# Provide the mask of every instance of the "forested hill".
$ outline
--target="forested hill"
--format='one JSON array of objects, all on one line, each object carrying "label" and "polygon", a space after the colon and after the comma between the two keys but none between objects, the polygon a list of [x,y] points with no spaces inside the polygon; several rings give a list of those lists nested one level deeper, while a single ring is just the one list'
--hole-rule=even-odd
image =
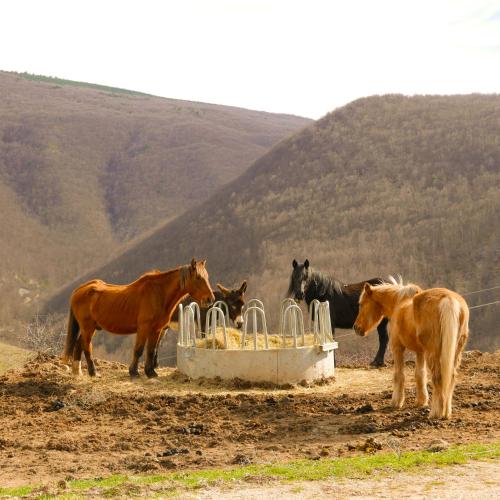
[{"label": "forested hill", "polygon": [[[88,274],[117,282],[127,282],[150,268],[168,268],[188,261],[193,255],[208,259],[208,267],[212,281],[234,282],[249,277],[250,294],[265,299],[274,309],[285,291],[293,257],[302,260],[307,257],[315,268],[330,271],[345,281],[355,281],[368,277],[400,273],[406,278],[426,286],[445,286],[463,292],[497,285],[500,280],[500,233],[498,221],[500,210],[500,97],[496,95],[430,96],[409,97],[390,95],[360,99],[335,111],[272,149],[236,180],[220,190],[204,204],[186,213],[103,267]],[[472,313],[472,346],[498,345],[499,309],[491,306]],[[55,309],[66,300],[73,283],[48,305]],[[471,296],[471,303],[487,302],[493,296],[487,293]]]},{"label": "forested hill", "polygon": [[311,122],[307,119],[221,106],[160,98],[126,90],[31,75],[0,72],[0,230],[2,235],[0,249],[0,325],[4,325],[12,315],[23,314],[44,294],[88,269],[107,261],[124,243],[144,234],[205,200],[221,186],[238,176],[273,145]]}]

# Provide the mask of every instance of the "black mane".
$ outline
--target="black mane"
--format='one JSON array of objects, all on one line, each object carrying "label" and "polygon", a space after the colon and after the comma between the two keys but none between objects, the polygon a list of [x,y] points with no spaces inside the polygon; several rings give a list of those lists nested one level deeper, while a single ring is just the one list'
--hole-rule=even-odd
[{"label": "black mane", "polygon": [[324,273],[320,271],[312,270],[305,286],[305,300],[308,305],[316,298],[320,297],[320,300],[327,300],[328,298],[343,294],[344,283],[332,276]]}]

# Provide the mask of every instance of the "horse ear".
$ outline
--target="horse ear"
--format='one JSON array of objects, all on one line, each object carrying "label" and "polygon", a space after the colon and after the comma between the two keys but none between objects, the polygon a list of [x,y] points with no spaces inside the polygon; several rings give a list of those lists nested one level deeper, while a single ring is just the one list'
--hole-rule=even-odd
[{"label": "horse ear", "polygon": [[193,257],[191,261],[191,267],[192,269],[196,269],[196,259]]},{"label": "horse ear", "polygon": [[292,263],[293,268],[296,268],[298,266],[298,262],[294,259]]},{"label": "horse ear", "polygon": [[226,288],[222,285],[218,283],[216,285],[219,290],[220,290],[222,294],[226,296],[227,295],[230,293],[230,290]]},{"label": "horse ear", "polygon": [[309,268],[309,261],[307,258],[304,263],[304,268],[307,269]]},{"label": "horse ear", "polygon": [[247,284],[246,280],[244,281],[243,281],[239,289],[240,294],[244,294],[247,289]]},{"label": "horse ear", "polygon": [[200,262],[202,263],[200,263],[202,267],[206,267],[206,259],[202,261]]},{"label": "horse ear", "polygon": [[365,295],[371,296],[373,291],[371,285],[369,283],[365,283],[364,288],[364,292],[367,294]]}]

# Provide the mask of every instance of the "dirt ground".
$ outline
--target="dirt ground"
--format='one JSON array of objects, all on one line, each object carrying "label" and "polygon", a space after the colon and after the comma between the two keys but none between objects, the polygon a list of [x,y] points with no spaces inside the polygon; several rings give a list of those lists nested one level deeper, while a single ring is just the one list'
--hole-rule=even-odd
[{"label": "dirt ground", "polygon": [[39,356],[27,363],[23,368],[0,375],[0,486],[53,482],[62,479],[86,477],[104,477],[111,474],[154,473],[306,458],[333,457],[363,452],[355,447],[373,436],[388,451],[423,449],[437,439],[444,439],[450,443],[483,442],[498,440],[500,436],[500,350],[493,354],[474,352],[465,353],[454,398],[454,415],[450,421],[430,421],[425,410],[416,408],[412,367],[408,366],[407,403],[403,409],[395,411],[389,407],[392,371],[391,367],[379,369],[337,368],[336,380],[318,386],[281,389],[247,388],[239,382],[190,381],[171,368],[159,369],[159,379],[130,381],[126,365],[103,361],[98,362],[99,377],[92,379],[87,376],[75,379],[55,357]]},{"label": "dirt ground", "polygon": [[310,482],[296,482],[287,485],[282,483],[267,485],[239,485],[235,488],[209,488],[193,494],[190,498],[201,500],[262,500],[280,500],[284,498],[288,500],[314,500],[320,498],[338,499],[355,498],[360,500],[404,498],[415,499],[438,498],[442,500],[468,500],[472,497],[476,500],[490,500],[498,497],[500,492],[499,461],[492,462],[475,462],[461,466],[452,466],[442,470],[420,470],[418,474],[396,473],[383,477],[358,479],[333,479]]}]

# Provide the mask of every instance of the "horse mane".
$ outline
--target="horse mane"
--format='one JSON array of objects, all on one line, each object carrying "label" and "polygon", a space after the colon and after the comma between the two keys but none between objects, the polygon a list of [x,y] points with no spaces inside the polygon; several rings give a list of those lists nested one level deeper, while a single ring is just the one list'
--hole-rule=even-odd
[{"label": "horse mane", "polygon": [[[397,279],[391,275],[388,278],[388,283],[385,283],[375,286],[375,290],[387,293],[394,293],[400,301],[406,298],[412,298],[419,293],[423,291],[417,284],[411,283],[404,284],[402,276],[398,275]],[[364,290],[362,294],[364,294]]]},{"label": "horse mane", "polygon": [[[179,271],[180,285],[181,290],[184,290],[188,282],[191,277],[191,265],[187,264],[167,271],[161,271],[157,269],[154,269],[145,273],[137,279],[134,283],[135,284],[148,280],[165,277],[170,274]],[[197,267],[197,272],[201,272],[200,271]]]},{"label": "horse mane", "polygon": [[287,293],[286,297],[292,297],[294,291],[293,282],[293,272],[290,277],[288,290]]},{"label": "horse mane", "polygon": [[311,270],[310,275],[306,283],[306,288],[308,288],[313,284],[316,288],[316,292],[323,296],[328,295],[332,295],[334,291],[338,294],[343,294],[344,290],[344,283],[332,276],[322,272],[321,271]]},{"label": "horse mane", "polygon": [[191,277],[191,265],[184,265],[179,268],[180,287],[182,291],[183,290],[185,289],[187,284]]}]

